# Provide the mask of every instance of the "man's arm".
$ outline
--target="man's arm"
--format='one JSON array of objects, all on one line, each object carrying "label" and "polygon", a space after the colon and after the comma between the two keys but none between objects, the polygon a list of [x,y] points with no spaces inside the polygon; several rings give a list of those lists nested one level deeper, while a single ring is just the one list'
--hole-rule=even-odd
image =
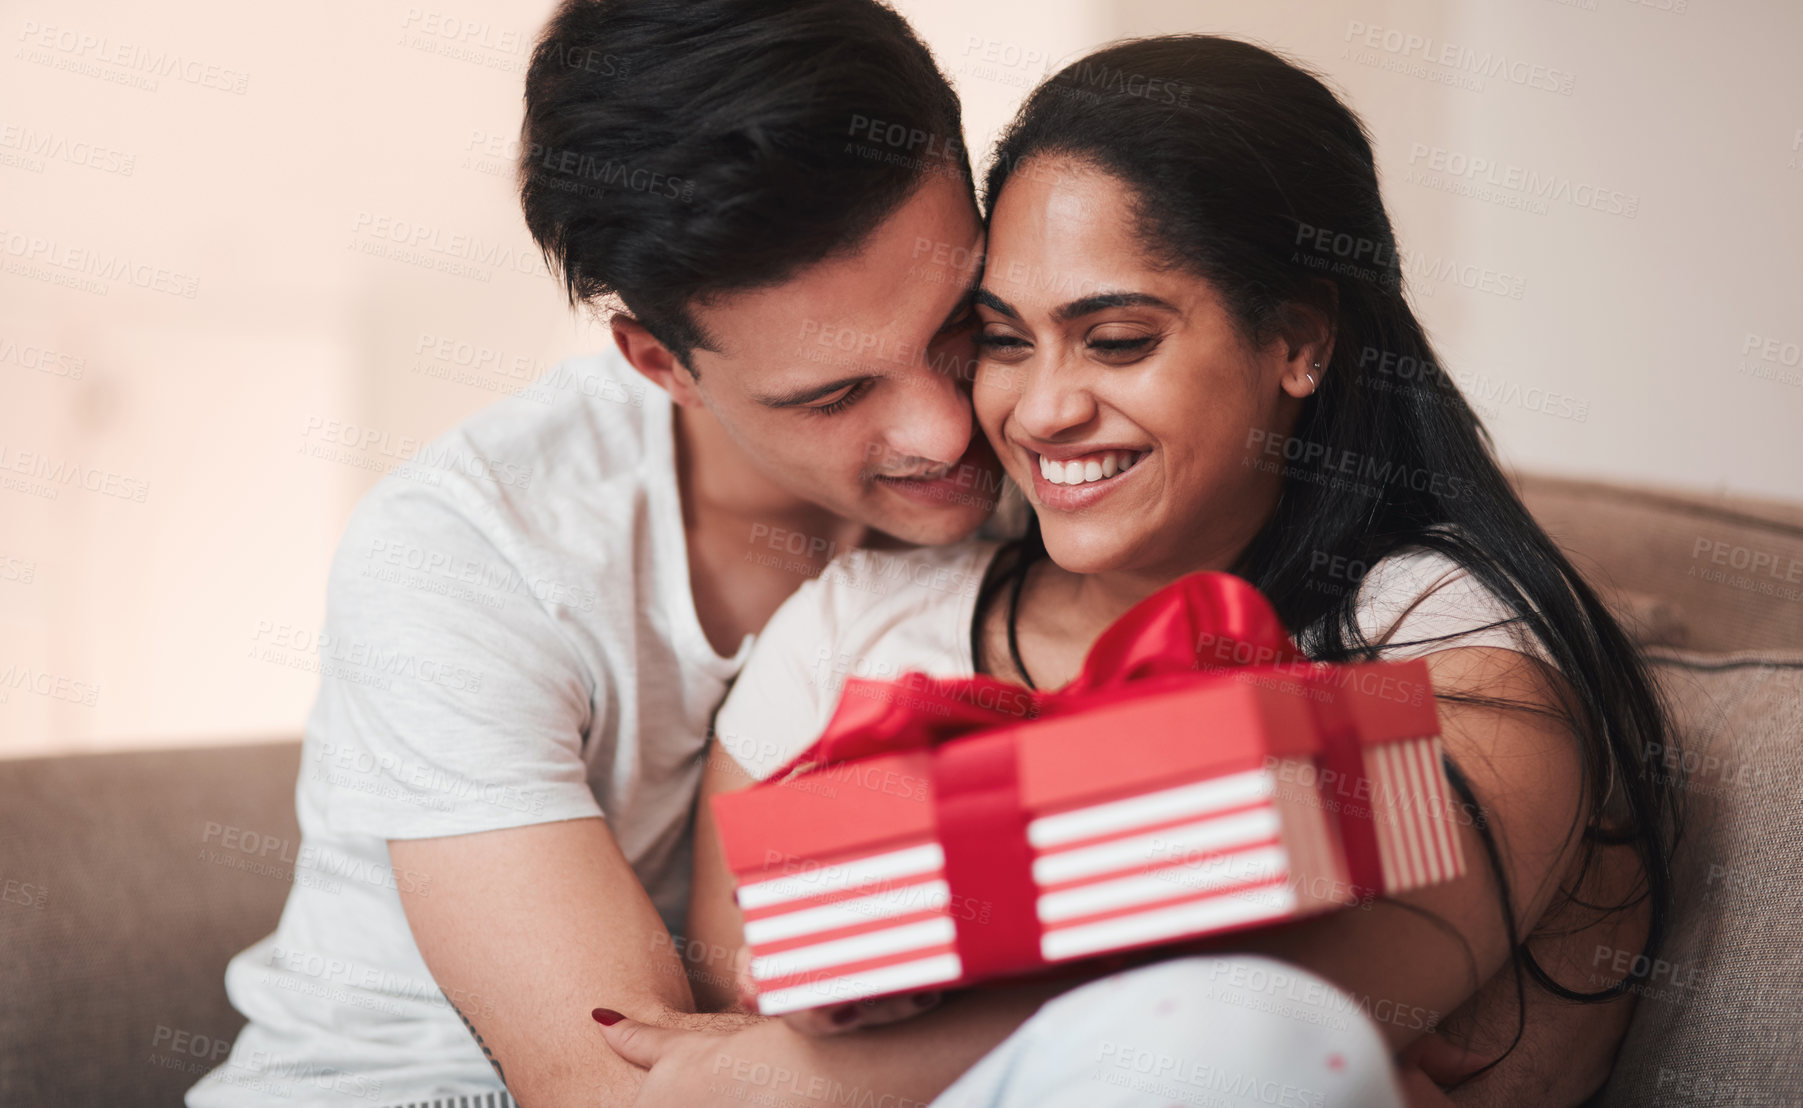
[{"label": "man's arm", "polygon": [[511,1093],[530,1108],[605,1108],[632,1103],[644,1076],[601,1042],[590,1015],[598,998],[633,1017],[667,1024],[693,1009],[690,991],[663,924],[602,818],[584,818],[450,837],[390,841],[390,855],[397,872],[430,874],[429,896],[421,882],[401,896],[416,943],[437,982],[451,1000],[479,996],[480,1004],[458,1003],[458,1010]]},{"label": "man's arm", "polygon": [[[518,558],[537,541],[503,522],[529,510],[494,500],[503,490],[386,481],[359,506],[334,557],[321,645],[332,644],[308,738],[321,762],[317,801],[334,831],[387,841],[406,924],[387,913],[365,942],[371,964],[400,970],[413,961],[412,944],[472,1035],[458,1051],[481,1049],[508,1087],[530,1108],[629,1103],[640,1078],[595,1038],[591,1010],[604,1003],[668,1021],[693,1007],[663,923],[612,834],[600,796],[607,784],[585,758],[591,745],[610,742],[602,721],[622,714],[608,699],[632,677],[605,673],[606,654],[520,583],[539,573],[584,574],[583,563],[559,563],[554,571]],[[396,552],[432,559],[457,575],[472,566],[500,586],[440,589],[400,569]],[[372,1039],[397,1057],[426,1050],[391,1025],[372,1030]],[[641,718],[665,718],[662,706],[645,704]]]}]

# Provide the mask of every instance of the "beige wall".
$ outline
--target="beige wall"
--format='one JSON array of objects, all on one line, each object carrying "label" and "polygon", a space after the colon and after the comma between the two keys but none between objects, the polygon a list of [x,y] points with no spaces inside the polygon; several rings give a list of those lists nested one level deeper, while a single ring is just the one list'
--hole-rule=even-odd
[{"label": "beige wall", "polygon": [[1484,415],[1505,460],[1524,469],[1803,501],[1803,104],[1803,74],[1793,56],[1803,37],[1803,6],[1774,0],[1457,0],[1130,0],[1114,6],[1113,35],[1204,30],[1272,44],[1323,73],[1363,117],[1374,138],[1388,206],[1398,230],[1412,299],[1454,376]]},{"label": "beige wall", "polygon": [[[593,348],[601,333],[568,312],[522,228],[506,177],[527,43],[551,6],[483,0],[333,3],[303,11],[199,0],[161,7],[67,0],[10,5],[0,24],[0,756],[239,739],[298,731],[316,687],[308,643],[322,616],[325,566],[351,506],[394,458],[565,355]],[[1485,405],[1506,456],[1529,467],[1802,499],[1803,367],[1798,366],[1803,97],[1785,51],[1803,29],[1795,7],[1691,0],[1681,14],[1633,3],[1389,4],[903,0],[966,98],[970,146],[980,151],[1047,68],[1112,35],[1156,29],[1221,29],[1273,41],[1331,73],[1373,127],[1404,244],[1422,259],[1518,280],[1519,301],[1430,279],[1416,297],[1451,366],[1494,395]],[[1537,214],[1404,183],[1415,143],[1548,172],[1636,197],[1633,219],[1557,203]],[[1340,56],[1352,21],[1495,51],[1574,74],[1570,96],[1487,79],[1481,91],[1456,89]],[[427,245],[405,253],[391,240],[419,234]]]}]

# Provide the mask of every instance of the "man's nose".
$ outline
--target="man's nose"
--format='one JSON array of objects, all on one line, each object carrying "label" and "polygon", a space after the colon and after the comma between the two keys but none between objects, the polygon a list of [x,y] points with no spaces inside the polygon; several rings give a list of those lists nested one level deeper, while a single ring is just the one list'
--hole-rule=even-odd
[{"label": "man's nose", "polygon": [[964,455],[975,432],[975,421],[969,394],[952,374],[922,368],[909,375],[909,388],[894,390],[882,444],[892,456],[917,458],[944,465],[953,464]]}]

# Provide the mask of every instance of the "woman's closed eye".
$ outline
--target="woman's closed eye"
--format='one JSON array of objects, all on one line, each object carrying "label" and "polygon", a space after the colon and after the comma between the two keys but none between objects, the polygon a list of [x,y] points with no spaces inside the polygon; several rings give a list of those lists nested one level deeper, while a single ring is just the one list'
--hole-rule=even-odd
[{"label": "woman's closed eye", "polygon": [[1110,361],[1129,361],[1150,351],[1159,341],[1158,336],[1146,334],[1105,334],[1090,336],[1086,345],[1089,350]]},{"label": "woman's closed eye", "polygon": [[[1086,349],[1103,361],[1119,363],[1132,361],[1150,352],[1160,341],[1160,336],[1141,333],[1103,333],[1090,335],[1085,344]],[[998,360],[1018,360],[1033,346],[1030,342],[1011,332],[995,332],[986,330],[975,336],[974,342],[983,356]]]},{"label": "woman's closed eye", "polygon": [[999,360],[1009,360],[1011,356],[1018,356],[1031,347],[1031,343],[1011,332],[993,331],[986,329],[975,334],[973,341],[979,352],[985,357],[994,357]]}]

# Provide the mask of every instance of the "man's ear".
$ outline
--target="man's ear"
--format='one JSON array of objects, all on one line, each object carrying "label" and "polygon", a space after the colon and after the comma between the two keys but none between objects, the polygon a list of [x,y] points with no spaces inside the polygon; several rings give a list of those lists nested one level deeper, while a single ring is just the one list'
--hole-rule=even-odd
[{"label": "man's ear", "polygon": [[652,335],[641,323],[627,315],[616,313],[610,318],[610,328],[617,347],[626,360],[639,372],[670,395],[674,403],[684,406],[701,406],[702,402],[695,376],[663,343]]}]

